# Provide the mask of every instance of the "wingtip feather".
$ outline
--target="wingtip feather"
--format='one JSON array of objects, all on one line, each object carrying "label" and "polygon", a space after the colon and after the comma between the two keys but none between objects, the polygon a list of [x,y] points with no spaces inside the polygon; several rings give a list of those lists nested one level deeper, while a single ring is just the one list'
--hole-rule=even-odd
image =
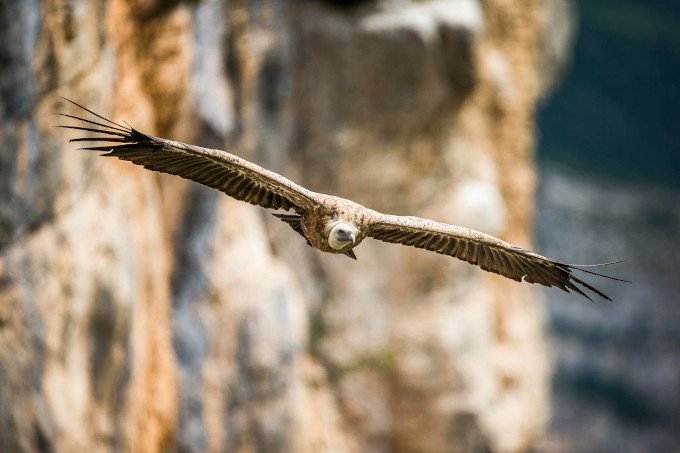
[{"label": "wingtip feather", "polygon": [[74,101],[69,99],[62,96],[60,96],[60,98],[74,105],[103,120],[120,128],[125,129],[125,126],[124,126],[109,119],[85,107]]}]

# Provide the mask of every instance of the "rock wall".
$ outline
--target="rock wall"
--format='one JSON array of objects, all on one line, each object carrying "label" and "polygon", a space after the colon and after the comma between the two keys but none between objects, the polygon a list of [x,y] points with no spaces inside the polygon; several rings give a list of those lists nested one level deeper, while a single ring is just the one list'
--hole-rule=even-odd
[{"label": "rock wall", "polygon": [[52,112],[73,109],[58,96],[68,97],[146,132],[206,146],[229,149],[314,189],[347,197],[376,209],[467,225],[529,247],[534,187],[532,116],[542,84],[538,61],[548,15],[545,2],[534,0],[462,0],[406,2],[292,2],[111,0],[107,2],[31,0],[0,3],[0,137],[0,451],[126,450],[133,451],[524,451],[540,436],[547,417],[548,367],[540,307],[533,289],[431,253],[379,243],[363,243],[356,262],[312,250],[285,225],[258,208],[242,204],[195,184],[75,150]]}]

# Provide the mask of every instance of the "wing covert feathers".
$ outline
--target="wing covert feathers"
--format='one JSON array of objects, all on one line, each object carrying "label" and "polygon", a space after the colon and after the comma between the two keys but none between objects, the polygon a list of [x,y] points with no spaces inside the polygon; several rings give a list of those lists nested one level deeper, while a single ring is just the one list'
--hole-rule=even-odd
[{"label": "wing covert feathers", "polygon": [[154,171],[176,175],[219,190],[236,199],[267,208],[288,210],[293,209],[300,214],[315,204],[315,194],[280,175],[224,151],[209,149],[164,139],[144,134],[131,127],[116,123],[74,102],[64,98],[67,101],[92,115],[90,119],[63,113],[57,114],[76,123],[57,126],[89,133],[87,136],[70,139],[71,142],[107,143],[102,145],[88,146],[78,149],[105,152],[101,155],[116,157]]},{"label": "wing covert feathers", "polygon": [[606,300],[611,300],[608,296],[574,274],[574,269],[606,278],[617,279],[582,269],[577,265],[562,263],[512,245],[486,234],[458,226],[444,224],[416,217],[393,216],[380,214],[371,224],[368,236],[386,242],[407,245],[454,257],[480,267],[484,270],[495,273],[514,280],[535,283],[548,287],[556,287],[567,292],[574,292],[592,301],[586,290],[591,292]]}]

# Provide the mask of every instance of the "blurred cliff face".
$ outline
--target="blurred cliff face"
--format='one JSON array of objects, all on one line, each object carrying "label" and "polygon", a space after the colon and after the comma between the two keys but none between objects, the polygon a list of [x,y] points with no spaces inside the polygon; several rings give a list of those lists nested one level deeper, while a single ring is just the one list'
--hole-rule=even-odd
[{"label": "blurred cliff face", "polygon": [[476,228],[528,247],[533,205],[532,129],[534,106],[545,81],[539,77],[539,59],[546,34],[549,3],[532,0],[466,0],[403,2],[263,2],[115,0],[101,3],[33,0],[0,4],[0,105],[0,210],[0,450],[79,450],[92,449],[218,451],[407,451],[478,450],[519,451],[529,448],[543,429],[547,412],[547,364],[541,318],[531,287],[489,276],[470,266],[410,248],[365,243],[356,262],[315,252],[275,218],[203,187],[74,150],[52,113],[70,108],[58,96],[66,96],[146,132],[235,152],[317,190],[342,195],[379,210],[423,215]]}]

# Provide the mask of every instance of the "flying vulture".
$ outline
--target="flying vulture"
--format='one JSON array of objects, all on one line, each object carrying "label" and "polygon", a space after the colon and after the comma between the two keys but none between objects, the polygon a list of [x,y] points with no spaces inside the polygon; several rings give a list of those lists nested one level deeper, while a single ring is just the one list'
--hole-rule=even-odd
[{"label": "flying vulture", "polygon": [[150,170],[176,175],[219,190],[236,199],[270,209],[288,211],[274,214],[307,240],[310,246],[321,251],[340,254],[356,259],[353,249],[366,238],[421,248],[460,259],[489,271],[517,281],[524,281],[575,293],[592,300],[584,291],[588,290],[606,300],[612,299],[575,275],[574,270],[598,276],[618,280],[583,268],[590,266],[563,263],[515,246],[487,234],[466,228],[417,217],[389,215],[370,209],[350,200],[309,190],[276,173],[222,150],[209,149],[145,134],[129,126],[114,122],[72,101],[64,99],[93,116],[89,119],[64,113],[58,114],[78,123],[60,126],[97,135],[70,139],[71,142],[101,142],[106,144],[97,146],[89,146],[79,149],[103,152],[103,156],[111,156],[134,163]]}]

